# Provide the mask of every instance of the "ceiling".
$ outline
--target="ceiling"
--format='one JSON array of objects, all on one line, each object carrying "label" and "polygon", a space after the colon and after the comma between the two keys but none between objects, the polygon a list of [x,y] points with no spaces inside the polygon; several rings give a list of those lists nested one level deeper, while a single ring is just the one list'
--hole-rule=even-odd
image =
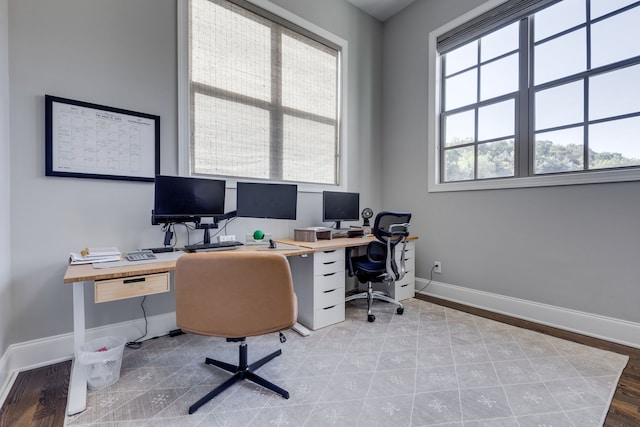
[{"label": "ceiling", "polygon": [[389,18],[415,1],[416,0],[347,0],[347,1],[366,12],[366,13],[375,17],[381,21],[384,21]]}]

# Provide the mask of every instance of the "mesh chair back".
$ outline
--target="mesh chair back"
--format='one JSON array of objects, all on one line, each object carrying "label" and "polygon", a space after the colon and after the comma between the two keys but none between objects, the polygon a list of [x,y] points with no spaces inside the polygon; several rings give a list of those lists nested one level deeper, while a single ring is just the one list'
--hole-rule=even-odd
[{"label": "mesh chair back", "polygon": [[[385,262],[386,277],[389,279],[398,280],[402,278],[405,273],[404,258],[404,251],[409,233],[409,222],[411,218],[411,213],[405,212],[400,212],[384,211],[377,214],[374,224],[373,234],[378,240],[384,244],[386,253]],[[400,261],[400,266],[397,265],[395,258],[395,251],[396,245],[402,241],[402,255]],[[373,241],[370,245],[371,250],[375,246]]]},{"label": "mesh chair back", "polygon": [[408,228],[411,217],[411,213],[405,212],[400,212],[384,211],[379,213],[378,213],[375,219],[373,233],[376,238],[386,244],[389,240],[393,246],[404,238],[409,236],[409,232]]}]

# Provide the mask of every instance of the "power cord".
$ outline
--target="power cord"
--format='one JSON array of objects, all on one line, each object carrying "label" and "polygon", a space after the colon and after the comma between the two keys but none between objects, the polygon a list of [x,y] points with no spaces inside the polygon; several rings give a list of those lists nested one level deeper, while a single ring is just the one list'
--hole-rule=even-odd
[{"label": "power cord", "polygon": [[435,265],[431,268],[430,273],[430,277],[429,281],[424,287],[417,291],[417,293],[419,293],[421,292],[429,286],[432,282],[433,278],[433,274],[434,270],[436,267],[436,265]]},{"label": "power cord", "polygon": [[139,349],[142,345],[143,341],[139,341],[145,337],[146,337],[148,330],[148,322],[145,309],[144,310],[144,305],[143,305],[146,299],[146,296],[144,296],[140,305],[143,313],[145,324],[145,330],[144,334],[140,337],[130,342],[126,343],[126,347],[128,348],[135,349]]}]

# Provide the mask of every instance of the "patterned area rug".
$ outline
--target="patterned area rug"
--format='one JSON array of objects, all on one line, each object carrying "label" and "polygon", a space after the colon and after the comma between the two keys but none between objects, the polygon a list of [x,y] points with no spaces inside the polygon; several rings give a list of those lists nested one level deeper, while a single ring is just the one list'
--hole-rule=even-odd
[{"label": "patterned area rug", "polygon": [[413,298],[406,303],[404,315],[396,315],[391,304],[376,303],[376,322],[366,322],[366,301],[347,304],[347,321],[302,337],[292,331],[287,333],[287,342],[280,345],[277,334],[248,339],[249,363],[281,347],[284,353],[256,372],[289,391],[292,396],[287,400],[247,381],[235,385],[203,406],[194,415],[187,415],[188,407],[228,377],[226,372],[203,363],[206,356],[237,364],[237,344],[220,339],[187,334],[176,337],[163,337],[147,341],[137,350],[125,349],[120,379],[114,385],[88,393],[87,410],[66,420],[69,426],[293,426],[494,426],[597,426],[603,423],[620,375],[628,360],[625,356],[574,343],[422,301]]}]

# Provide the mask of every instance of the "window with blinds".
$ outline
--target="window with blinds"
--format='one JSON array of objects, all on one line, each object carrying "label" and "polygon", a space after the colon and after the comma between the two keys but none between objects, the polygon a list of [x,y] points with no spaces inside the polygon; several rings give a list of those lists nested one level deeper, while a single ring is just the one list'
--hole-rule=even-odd
[{"label": "window with blinds", "polygon": [[340,47],[247,2],[222,0],[191,0],[188,6],[190,129],[189,157],[191,174],[336,185],[339,179],[339,73]]},{"label": "window with blinds", "polygon": [[[631,41],[640,37],[640,0],[508,0],[468,21],[435,35],[431,50],[439,64],[439,75],[433,73],[432,88],[440,97],[437,107],[438,133],[432,140],[437,159],[437,184],[455,183],[460,190],[521,186],[559,185],[640,180],[640,150],[637,137],[640,126],[640,110],[638,74],[640,70],[640,48]],[[512,178],[517,179],[517,184],[507,183]]]}]

